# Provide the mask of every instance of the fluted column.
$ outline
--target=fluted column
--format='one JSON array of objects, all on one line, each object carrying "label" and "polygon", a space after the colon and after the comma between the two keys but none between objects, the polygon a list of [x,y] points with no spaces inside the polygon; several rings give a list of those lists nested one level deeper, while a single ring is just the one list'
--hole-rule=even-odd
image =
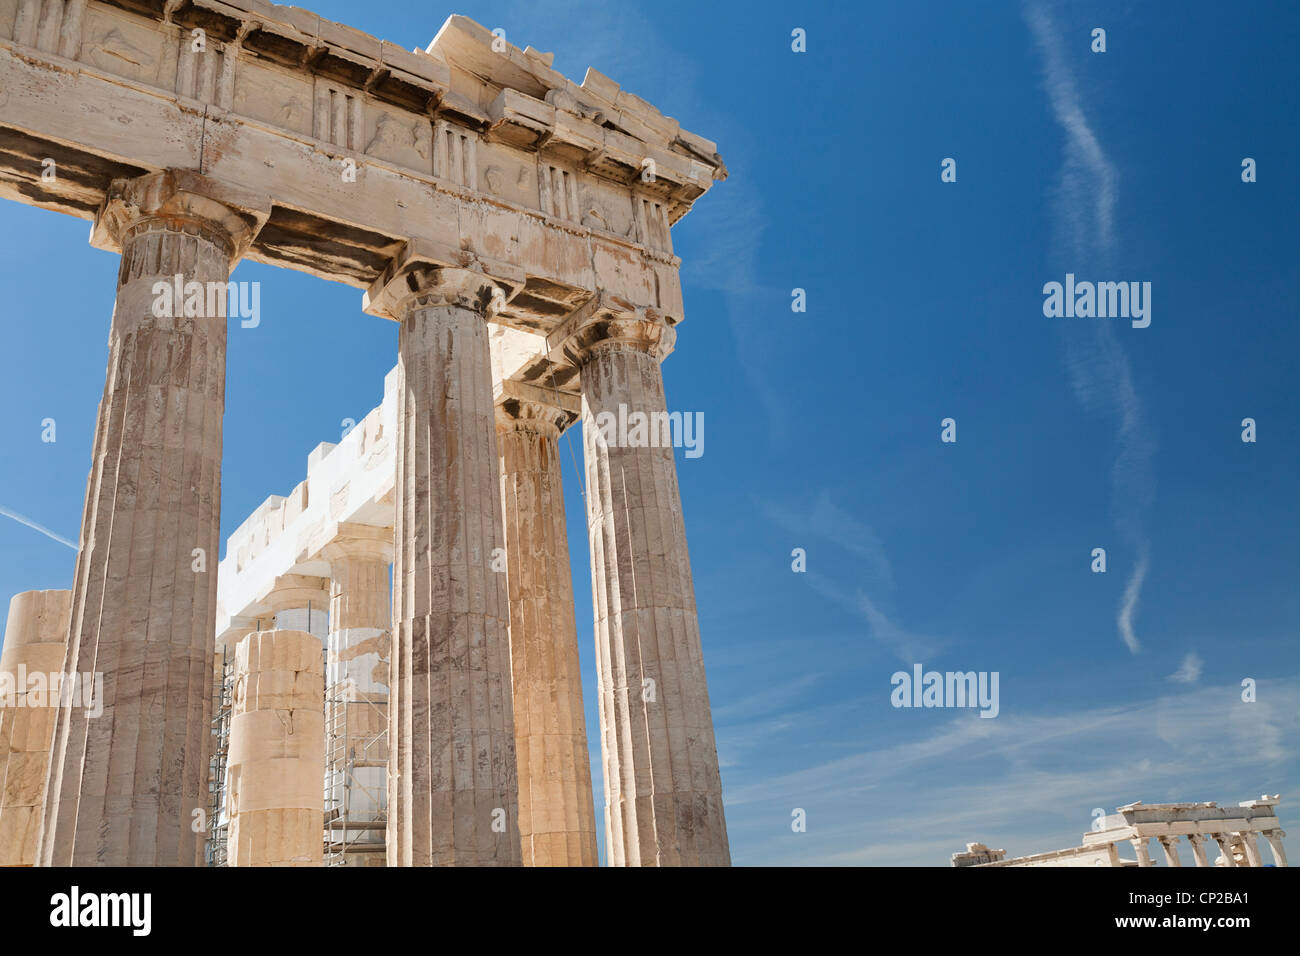
[{"label": "fluted column", "polygon": [[319,639],[303,631],[275,630],[251,634],[238,644],[226,798],[228,821],[228,862],[230,866],[320,866],[323,858],[322,822],[324,761],[323,664]]},{"label": "fluted column", "polygon": [[605,786],[608,862],[612,865],[730,865],[718,762],[672,445],[622,442],[617,424],[639,414],[664,416],[666,409],[660,361],[671,350],[675,332],[654,314],[599,311],[566,339],[564,350],[581,370],[583,428]]},{"label": "fluted column", "polygon": [[326,821],[338,838],[346,838],[345,866],[385,866],[385,827],[387,803],[389,668],[391,648],[391,597],[389,573],[393,548],[393,528],[353,524],[339,525],[322,552],[331,567],[330,633],[327,663],[328,734],[339,737],[329,740],[333,777],[329,782],[333,818]]},{"label": "fluted column", "polygon": [[388,284],[389,303],[368,307],[399,319],[399,379],[393,622],[395,632],[390,703],[390,780],[387,841],[389,865],[519,865],[520,859],[506,580],[490,567],[493,551],[503,546],[499,471],[486,317],[498,299],[497,287],[482,274],[460,269],[422,268],[400,274]]},{"label": "fluted column", "polygon": [[1196,867],[1206,867],[1209,865],[1207,860],[1204,846],[1205,840],[1205,835],[1193,833],[1188,835],[1187,840],[1191,845]]},{"label": "fluted column", "polygon": [[597,866],[595,823],[569,560],[558,439],[562,430],[575,416],[551,403],[510,398],[498,405],[497,425],[501,464],[510,609],[510,639],[515,733],[519,782],[519,823],[524,866]]},{"label": "fluted column", "polygon": [[[35,862],[49,763],[51,742],[62,685],[51,686],[50,677],[62,674],[69,623],[71,590],[49,590],[20,592],[10,602],[0,666],[0,688],[5,696],[0,699],[0,866],[32,866]],[[93,704],[93,675],[89,702],[83,695],[77,699],[77,705]],[[73,685],[72,691],[82,694],[84,688]]]},{"label": "fluted column", "polygon": [[83,709],[61,709],[53,752],[40,856],[45,865],[196,865],[202,861],[204,836],[195,811],[206,812],[222,437],[225,384],[226,318],[199,307],[160,298],[163,288],[192,283],[225,283],[262,213],[244,213],[208,193],[212,185],[191,173],[167,172],[112,183],[91,239],[122,254],[109,346],[107,380],[99,410],[74,583],[66,672],[95,671],[104,674],[103,718],[89,721]]}]

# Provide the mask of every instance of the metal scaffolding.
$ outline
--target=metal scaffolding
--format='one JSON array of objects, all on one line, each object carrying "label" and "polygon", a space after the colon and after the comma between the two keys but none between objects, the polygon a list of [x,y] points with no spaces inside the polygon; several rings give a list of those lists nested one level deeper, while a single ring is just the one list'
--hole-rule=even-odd
[{"label": "metal scaffolding", "polygon": [[[387,699],[374,700],[356,692],[354,682],[346,679],[328,687],[326,697],[326,768],[324,782],[324,866],[357,865],[357,856],[364,854],[384,854],[386,845],[381,835],[386,827],[386,816],[381,812],[369,812],[363,817],[357,817],[357,809],[384,807],[386,801],[386,774],[377,775],[383,784],[368,783],[357,771],[369,767],[387,768]],[[375,840],[375,831],[380,831],[380,838]],[[366,726],[379,729],[365,731]],[[362,713],[367,719],[357,719]]]},{"label": "metal scaffolding", "polygon": [[213,745],[208,778],[209,784],[209,801],[208,836],[205,842],[205,858],[208,866],[223,867],[227,865],[227,850],[228,822],[225,809],[225,799],[230,728],[233,711],[233,692],[235,661],[224,647],[218,651],[220,656],[221,680],[214,688],[214,700],[212,726]]}]

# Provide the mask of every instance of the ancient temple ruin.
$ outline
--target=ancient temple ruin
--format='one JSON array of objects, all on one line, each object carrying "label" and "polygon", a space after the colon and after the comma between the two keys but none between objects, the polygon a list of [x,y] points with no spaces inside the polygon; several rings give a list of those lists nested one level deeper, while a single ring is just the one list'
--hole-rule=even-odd
[{"label": "ancient temple ruin", "polygon": [[[0,805],[0,844],[36,865],[195,865],[207,862],[218,830],[230,864],[595,864],[595,832],[557,445],[562,430],[610,411],[665,412],[661,367],[685,313],[670,229],[726,171],[716,147],[594,69],[577,85],[551,68],[551,55],[516,47],[462,16],[448,19],[426,50],[408,51],[298,8],[248,0],[0,0],[0,196],[90,220],[92,244],[122,256],[67,628],[54,671],[102,674],[101,715],[73,703],[50,712],[48,738],[27,730],[23,780],[42,778],[38,804]],[[583,427],[608,851],[610,865],[727,865],[731,856],[672,448],[613,443]],[[226,333],[224,288],[243,258],[299,270],[361,289],[363,312],[400,323],[399,349],[382,406],[337,446],[313,452],[302,486],[268,502],[234,532],[218,572]],[[45,645],[61,611],[52,604],[34,617],[19,596],[14,647]],[[175,286],[176,302],[159,309],[159,290]]]},{"label": "ancient temple ruin", "polygon": [[[951,854],[953,867],[1091,867],[1156,866],[1149,847],[1153,839],[1159,844],[1166,866],[1182,866],[1178,851],[1179,840],[1187,840],[1196,866],[1257,867],[1267,865],[1261,853],[1261,838],[1271,850],[1273,866],[1288,866],[1282,840],[1285,836],[1275,812],[1281,795],[1265,796],[1242,802],[1235,807],[1220,807],[1214,802],[1155,804],[1132,803],[1119,807],[1115,813],[1097,817],[1093,829],[1084,834],[1080,846],[1008,859],[1004,849],[992,849],[981,843],[968,843],[965,851]],[[1126,843],[1133,849],[1134,858],[1121,857],[1121,846]],[[1220,855],[1211,863],[1206,851],[1217,846]]]}]

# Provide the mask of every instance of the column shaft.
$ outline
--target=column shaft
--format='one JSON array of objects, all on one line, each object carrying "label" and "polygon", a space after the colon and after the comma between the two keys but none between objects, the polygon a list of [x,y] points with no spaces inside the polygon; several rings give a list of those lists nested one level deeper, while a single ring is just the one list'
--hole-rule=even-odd
[{"label": "column shaft", "polygon": [[1263,866],[1254,831],[1243,831],[1237,835],[1242,845],[1247,867],[1259,867]]},{"label": "column shaft", "polygon": [[394,578],[394,652],[391,690],[388,865],[518,865],[520,861],[513,712],[511,698],[506,577],[490,569],[491,554],[502,544],[501,503],[488,339],[484,316],[487,300],[482,275],[458,274],[449,278],[460,287],[449,289],[435,276],[424,292],[406,299],[401,310]]},{"label": "column shaft", "polygon": [[131,182],[145,185],[127,196],[129,209],[116,228],[122,254],[105,389],[99,411],[76,569],[66,671],[103,674],[103,718],[87,721],[84,709],[62,709],[51,760],[48,807],[40,852],[44,865],[196,865],[202,861],[204,836],[194,811],[206,812],[223,414],[225,387],[226,319],[217,314],[192,315],[177,302],[158,316],[158,288],[175,282],[226,283],[236,254],[231,211],[203,197],[173,192],[169,173]]},{"label": "column shaft", "polygon": [[[51,746],[61,687],[56,681],[62,673],[68,632],[71,592],[64,590],[22,592],[11,599],[0,663],[0,684],[7,684],[6,699],[0,699],[0,867],[35,865]],[[83,688],[73,687],[78,694],[77,706],[84,705]]]},{"label": "column shaft", "polygon": [[1148,842],[1149,838],[1139,837],[1133,837],[1129,841],[1135,850],[1139,867],[1148,867],[1153,866],[1153,862],[1150,857],[1148,849]]},{"label": "column shaft", "polygon": [[1181,867],[1181,861],[1177,849],[1177,837],[1157,837],[1164,853],[1167,865],[1171,867]]},{"label": "column shaft", "polygon": [[498,418],[510,606],[510,638],[523,864],[531,866],[597,866],[595,823],[569,560],[558,438],[565,412],[531,403],[521,408],[516,402]]},{"label": "column shaft", "polygon": [[229,866],[321,866],[323,853],[322,829],[324,760],[323,663],[319,638],[303,631],[277,630],[248,635],[237,648],[236,681],[230,735],[227,793]]},{"label": "column shaft", "polygon": [[324,549],[331,566],[330,630],[327,681],[329,706],[330,808],[334,838],[346,842],[344,866],[383,866],[387,804],[389,669],[391,646],[389,568],[393,529],[375,529],[383,535],[370,540],[368,549],[355,540],[341,538]]},{"label": "column shaft", "polygon": [[1277,829],[1267,831],[1263,831],[1263,835],[1269,844],[1273,857],[1275,866],[1282,867],[1288,866],[1287,859],[1283,845],[1282,839],[1285,835],[1284,831]]},{"label": "column shaft", "polygon": [[1219,847],[1224,861],[1224,865],[1228,867],[1235,867],[1238,865],[1232,850],[1230,834],[1224,833],[1211,833],[1211,837]]},{"label": "column shaft", "polygon": [[584,440],[605,785],[608,860],[611,865],[728,865],[730,861],[717,756],[672,443],[623,441],[616,423],[644,414],[657,422],[667,413],[658,354],[673,332],[648,319],[632,323],[596,322],[589,329],[594,341],[584,342],[581,332],[573,352],[581,367]]}]

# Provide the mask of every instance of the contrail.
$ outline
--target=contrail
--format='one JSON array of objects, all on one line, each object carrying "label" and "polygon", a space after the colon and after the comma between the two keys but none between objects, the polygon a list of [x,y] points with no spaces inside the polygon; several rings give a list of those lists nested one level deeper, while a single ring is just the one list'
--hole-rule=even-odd
[{"label": "contrail", "polygon": [[1118,175],[1087,120],[1074,79],[1066,63],[1059,36],[1048,12],[1041,5],[1025,4],[1025,13],[1043,60],[1044,78],[1054,114],[1068,136],[1066,163],[1062,178],[1062,191],[1060,209],[1073,229],[1072,239],[1078,252],[1090,242],[1081,213],[1090,192],[1095,194],[1096,204],[1094,210],[1097,245],[1107,250],[1113,243],[1113,221]]},{"label": "contrail", "polygon": [[[1149,561],[1149,543],[1141,525],[1154,496],[1153,443],[1140,398],[1134,385],[1129,361],[1109,323],[1094,323],[1091,342],[1068,336],[1066,364],[1075,394],[1086,409],[1100,412],[1116,421],[1119,452],[1111,472],[1114,518],[1117,530],[1138,556],[1116,617],[1120,636],[1132,654],[1141,649],[1133,624]],[[1066,148],[1057,203],[1059,237],[1075,262],[1083,263],[1095,257],[1108,264],[1115,245],[1113,228],[1119,176],[1089,122],[1065,56],[1060,34],[1044,4],[1027,1],[1022,8],[1043,62],[1044,83],[1054,116],[1066,134]]]},{"label": "contrail", "polygon": [[1147,568],[1147,557],[1144,553],[1140,558],[1135,570],[1126,588],[1118,617],[1118,625],[1122,636],[1130,651],[1136,654],[1140,648],[1139,642],[1134,632],[1132,621]]},{"label": "contrail", "polygon": [[61,536],[28,518],[0,505],[0,514],[10,518],[70,548],[75,551],[79,551],[79,545]]}]

